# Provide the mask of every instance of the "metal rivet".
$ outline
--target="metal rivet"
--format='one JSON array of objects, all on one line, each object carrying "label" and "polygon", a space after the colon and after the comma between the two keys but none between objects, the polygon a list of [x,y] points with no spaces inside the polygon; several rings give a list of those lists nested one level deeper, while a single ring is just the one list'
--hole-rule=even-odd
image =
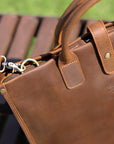
[{"label": "metal rivet", "polygon": [[1,89],[0,91],[1,93],[5,93],[7,91],[5,89]]},{"label": "metal rivet", "polygon": [[106,53],[105,55],[105,59],[109,59],[111,56],[111,54],[110,53]]}]

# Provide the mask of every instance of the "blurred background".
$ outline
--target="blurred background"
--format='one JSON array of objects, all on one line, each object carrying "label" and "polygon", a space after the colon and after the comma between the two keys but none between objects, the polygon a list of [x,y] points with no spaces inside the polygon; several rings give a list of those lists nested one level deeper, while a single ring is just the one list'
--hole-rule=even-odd
[{"label": "blurred background", "polygon": [[[0,13],[6,13],[10,14],[14,13],[19,14],[36,15],[41,16],[56,16],[60,17],[64,11],[72,1],[73,0],[1,0],[0,3]],[[98,19],[114,20],[114,0],[103,0],[95,6],[84,15],[83,18]]]}]

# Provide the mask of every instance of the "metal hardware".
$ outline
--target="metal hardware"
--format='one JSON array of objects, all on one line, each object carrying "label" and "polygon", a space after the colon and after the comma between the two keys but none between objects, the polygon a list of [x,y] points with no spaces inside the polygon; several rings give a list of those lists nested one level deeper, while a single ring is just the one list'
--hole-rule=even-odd
[{"label": "metal hardware", "polygon": [[16,72],[23,73],[26,69],[25,63],[26,64],[28,62],[32,62],[34,65],[34,62],[36,66],[39,66],[39,63],[35,60],[31,58],[25,60],[20,64],[16,64],[12,62],[7,62],[7,60],[5,56],[0,56],[3,57],[4,61],[2,63],[3,68],[4,69],[0,70],[0,74],[1,73],[5,72],[6,69],[12,70],[12,73]]},{"label": "metal hardware", "polygon": [[4,88],[0,90],[1,93],[5,93],[6,91]]},{"label": "metal hardware", "polygon": [[111,54],[110,53],[106,53],[105,55],[105,59],[109,59],[111,56]]},{"label": "metal hardware", "polygon": [[35,64],[38,68],[39,64],[36,60],[35,60],[31,58],[29,58],[25,60],[21,63],[21,69],[26,66],[24,65],[28,62],[36,63]]},{"label": "metal hardware", "polygon": [[[16,64],[12,62],[9,62],[7,65],[7,69],[12,69],[12,73],[14,73],[16,71],[22,73],[26,70],[26,67],[24,65],[22,68],[20,64]],[[20,69],[20,67],[21,67],[21,68]]]}]

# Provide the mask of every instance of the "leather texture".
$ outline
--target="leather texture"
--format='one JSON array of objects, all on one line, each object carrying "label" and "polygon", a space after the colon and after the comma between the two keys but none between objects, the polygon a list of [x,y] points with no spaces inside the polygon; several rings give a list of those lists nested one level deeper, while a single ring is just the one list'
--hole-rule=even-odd
[{"label": "leather texture", "polygon": [[[73,0],[73,1],[66,10],[61,17],[57,25],[55,33],[55,45],[60,45],[61,43],[61,33],[68,22],[74,14],[75,13],[79,14],[77,16],[76,14],[76,19],[73,18],[73,22],[74,21],[78,19],[77,17],[79,16],[80,18],[80,15],[84,15],[82,14],[86,12],[84,11],[87,11],[89,5],[89,8],[92,3],[92,5],[98,2],[99,1],[101,0]],[[70,21],[71,25],[72,25],[72,24]]]},{"label": "leather texture", "polygon": [[[101,21],[96,22],[98,23],[92,24],[89,26],[88,27],[89,30],[93,37],[95,44],[101,60],[104,70],[107,74],[114,74],[114,50],[110,39],[107,31],[103,22]],[[106,58],[106,54],[110,55],[109,56],[109,57]]]},{"label": "leather texture", "polygon": [[[31,70],[31,69],[21,75],[14,74],[10,74],[6,76],[1,76],[2,82],[1,89],[5,88],[6,92],[3,94],[5,98],[12,110],[31,144],[99,144],[114,144],[114,76],[113,65],[114,67],[114,57],[111,58],[108,63],[112,72],[107,74],[104,70],[104,67],[101,55],[102,51],[99,52],[99,49],[103,48],[103,38],[106,39],[107,44],[112,53],[114,52],[114,31],[113,22],[105,25],[100,21],[91,25],[88,27],[89,31],[85,35],[78,39],[70,45],[68,43],[68,39],[72,30],[75,24],[79,18],[75,19],[78,14],[78,12],[72,14],[66,25],[62,30],[60,37],[62,43],[61,46],[57,46],[53,51],[48,54],[34,58],[41,61],[45,60],[46,62],[41,64],[40,67],[35,68]],[[87,4],[88,8],[93,5],[95,1],[88,6],[88,1],[85,0],[83,9],[87,10]],[[66,36],[69,30],[68,38]],[[99,41],[99,35],[102,36]],[[66,58],[69,60],[66,63]],[[104,45],[104,51],[106,46]],[[86,38],[88,42],[85,41]],[[68,51],[68,55],[66,54]],[[97,27],[99,30],[98,32]],[[28,67],[29,70],[29,64]]]}]

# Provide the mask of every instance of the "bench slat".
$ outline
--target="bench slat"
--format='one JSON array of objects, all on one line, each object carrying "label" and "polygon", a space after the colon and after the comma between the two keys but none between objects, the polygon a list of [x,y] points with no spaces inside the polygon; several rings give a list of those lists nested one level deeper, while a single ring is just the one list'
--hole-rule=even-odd
[{"label": "bench slat", "polygon": [[47,51],[48,53],[51,48],[53,43],[54,37],[54,33],[58,20],[58,18],[44,18],[42,21],[42,22],[37,35],[37,39],[32,55],[32,57],[42,54],[46,53]]},{"label": "bench slat", "polygon": [[11,41],[17,25],[19,17],[16,15],[4,15],[1,20],[0,23],[0,55],[6,55],[7,52]]},{"label": "bench slat", "polygon": [[7,56],[9,58],[17,58],[21,59],[25,58],[30,45],[33,37],[35,33],[38,23],[38,21],[35,17],[31,16],[23,16],[20,21],[19,25],[17,29],[17,31],[15,35],[14,39],[9,52]]}]

